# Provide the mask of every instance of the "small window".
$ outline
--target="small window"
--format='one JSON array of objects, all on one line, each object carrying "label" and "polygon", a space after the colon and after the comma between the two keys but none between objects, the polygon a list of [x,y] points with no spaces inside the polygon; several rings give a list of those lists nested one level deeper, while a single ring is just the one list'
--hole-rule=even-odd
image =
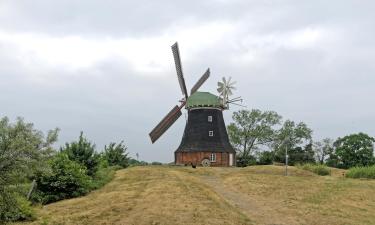
[{"label": "small window", "polygon": [[210,158],[210,162],[216,162],[216,154],[215,153],[211,153]]},{"label": "small window", "polygon": [[208,116],[208,122],[212,122],[212,116]]},{"label": "small window", "polygon": [[209,131],[209,136],[212,137],[213,135],[213,131]]}]

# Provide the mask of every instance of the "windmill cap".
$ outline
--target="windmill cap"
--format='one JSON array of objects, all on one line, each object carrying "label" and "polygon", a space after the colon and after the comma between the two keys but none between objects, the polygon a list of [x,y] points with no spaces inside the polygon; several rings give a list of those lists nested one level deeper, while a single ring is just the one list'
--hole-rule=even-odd
[{"label": "windmill cap", "polygon": [[220,98],[217,96],[208,92],[196,92],[187,98],[186,107],[187,109],[199,107],[206,107],[223,108],[223,106]]}]

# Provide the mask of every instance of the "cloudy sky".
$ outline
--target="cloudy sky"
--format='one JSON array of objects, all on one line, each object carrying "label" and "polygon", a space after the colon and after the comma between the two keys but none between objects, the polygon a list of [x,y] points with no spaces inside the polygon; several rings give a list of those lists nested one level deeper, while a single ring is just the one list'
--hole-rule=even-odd
[{"label": "cloudy sky", "polygon": [[[147,134],[182,96],[179,88],[170,47],[175,41],[179,42],[186,82],[189,90],[207,68],[211,67],[211,76],[201,89],[215,93],[217,81],[223,76],[230,76],[237,81],[236,96],[242,96],[248,109],[275,110],[286,119],[306,122],[313,130],[316,141],[326,136],[333,138],[360,131],[375,136],[375,13],[375,3],[371,1],[316,0],[312,1],[262,1],[218,0],[196,1],[120,1],[68,0],[62,1],[40,0],[27,1],[15,0],[0,0],[0,117],[8,116],[13,122],[18,115],[35,124],[36,128],[45,132],[55,127],[60,127],[59,145],[77,138],[81,129],[88,138],[96,143],[98,151],[111,141],[125,140],[133,157],[137,151],[142,160],[170,162],[182,136],[185,120],[184,115],[152,146]],[[231,119],[231,113],[239,108],[233,107],[224,113],[228,124]]]}]

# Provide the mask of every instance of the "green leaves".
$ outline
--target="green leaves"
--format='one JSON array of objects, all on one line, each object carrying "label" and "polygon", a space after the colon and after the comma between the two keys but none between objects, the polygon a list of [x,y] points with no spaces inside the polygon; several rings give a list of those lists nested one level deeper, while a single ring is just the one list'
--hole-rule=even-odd
[{"label": "green leaves", "polygon": [[126,152],[127,148],[122,140],[121,142],[116,145],[116,143],[110,143],[107,148],[107,146],[105,146],[103,157],[106,159],[110,167],[111,166],[120,166],[124,168],[128,167],[129,163],[128,161],[129,161],[128,153]]},{"label": "green leaves", "polygon": [[279,124],[281,120],[281,116],[280,116],[275,112],[271,111],[267,111],[263,112],[256,109],[250,111],[246,110],[241,110],[237,112],[234,112],[232,118],[235,121],[228,126],[228,134],[231,142],[237,150],[244,156],[250,155],[252,151],[256,149],[260,146],[269,144],[274,140],[275,130],[275,126]]},{"label": "green leaves", "polygon": [[61,152],[62,152],[66,153],[70,160],[76,161],[77,162],[83,165],[87,168],[87,175],[92,176],[97,172],[100,159],[100,155],[95,152],[95,145],[93,144],[84,137],[83,136],[83,132],[81,132],[78,141],[74,141],[70,143],[66,143],[64,148],[61,148]]},{"label": "green leaves", "polygon": [[374,164],[374,158],[373,153],[374,151],[373,144],[375,141],[375,139],[363,133],[357,133],[359,134],[354,134],[346,136],[342,138],[338,138],[338,140],[334,144],[335,148],[335,154],[337,157],[338,163],[337,161],[339,167],[348,168],[358,166],[366,166]]}]

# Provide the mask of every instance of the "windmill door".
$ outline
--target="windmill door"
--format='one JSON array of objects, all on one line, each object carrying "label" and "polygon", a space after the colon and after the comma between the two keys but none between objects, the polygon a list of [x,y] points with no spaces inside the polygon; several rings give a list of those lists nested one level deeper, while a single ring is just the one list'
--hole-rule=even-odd
[{"label": "windmill door", "polygon": [[231,152],[229,155],[229,166],[233,166],[233,155]]}]

